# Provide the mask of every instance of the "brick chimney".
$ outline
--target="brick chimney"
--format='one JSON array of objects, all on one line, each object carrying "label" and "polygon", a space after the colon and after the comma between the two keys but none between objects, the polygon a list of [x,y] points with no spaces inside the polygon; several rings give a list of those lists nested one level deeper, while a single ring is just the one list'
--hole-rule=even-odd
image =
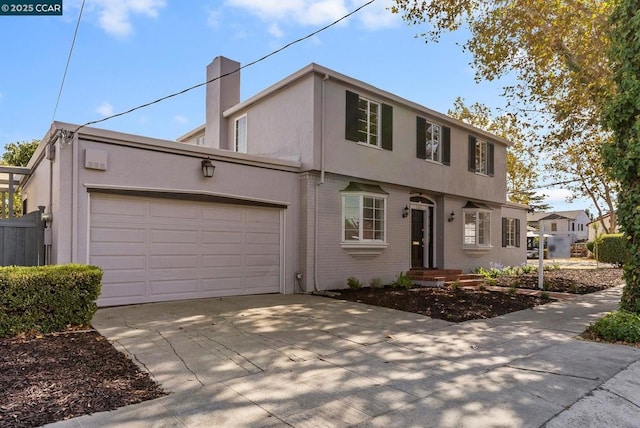
[{"label": "brick chimney", "polygon": [[[214,148],[229,149],[229,127],[226,120],[222,116],[224,111],[240,102],[240,73],[239,71],[211,82],[206,85],[206,114],[205,137],[205,146]],[[207,80],[208,82],[216,78],[239,69],[240,63],[218,55],[207,67]]]}]

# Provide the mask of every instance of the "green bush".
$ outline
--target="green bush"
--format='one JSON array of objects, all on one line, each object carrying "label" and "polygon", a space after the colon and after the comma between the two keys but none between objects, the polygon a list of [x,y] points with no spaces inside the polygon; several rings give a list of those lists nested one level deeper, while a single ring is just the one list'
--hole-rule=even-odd
[{"label": "green bush", "polygon": [[625,245],[625,238],[623,234],[603,234],[596,239],[597,249],[596,254],[598,262],[609,263],[620,266],[626,262],[629,257]]},{"label": "green bush", "polygon": [[49,333],[63,330],[70,326],[85,325],[89,324],[97,308],[96,301],[100,293],[102,276],[102,271],[99,267],[74,264],[34,267],[0,267],[0,337],[16,335],[25,332]]},{"label": "green bush", "polygon": [[363,286],[361,281],[355,277],[352,276],[347,279],[347,284],[350,289],[355,290],[361,289],[362,287]]},{"label": "green bush", "polygon": [[592,253],[594,252],[594,247],[595,243],[594,241],[590,241],[586,243],[586,247],[588,251]]},{"label": "green bush", "polygon": [[393,287],[402,288],[406,288],[404,289],[410,288],[414,285],[411,279],[405,274],[401,272],[400,273],[396,279],[392,284]]},{"label": "green bush", "polygon": [[370,280],[369,285],[372,288],[380,288],[382,287],[382,283],[380,278],[376,277]]},{"label": "green bush", "polygon": [[593,323],[588,327],[588,331],[595,334],[601,338],[608,341],[621,341],[633,343],[640,342],[640,316],[637,314],[620,310],[611,313]]}]

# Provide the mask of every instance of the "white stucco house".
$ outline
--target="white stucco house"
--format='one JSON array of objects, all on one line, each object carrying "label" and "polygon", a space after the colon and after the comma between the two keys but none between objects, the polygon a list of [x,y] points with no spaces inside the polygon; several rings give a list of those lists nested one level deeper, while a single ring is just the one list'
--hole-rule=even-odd
[{"label": "white stucco house", "polygon": [[[241,294],[306,292],[345,287],[347,277],[354,276],[366,284],[374,277],[386,283],[410,269],[455,269],[466,271],[495,262],[514,266],[526,261],[526,207],[506,201],[506,152],[509,142],[418,104],[316,64],[309,65],[246,100],[241,101],[239,63],[219,56],[207,67],[206,123],[174,142],[57,122],[53,123],[28,166],[32,172],[22,183],[28,212],[42,204],[50,218],[46,240],[49,263],[90,263],[104,268],[103,290],[98,303],[102,306]],[[211,177],[202,173],[214,169]]]},{"label": "white stucco house", "polygon": [[591,221],[589,217],[584,210],[572,210],[568,211],[540,212],[527,214],[527,222],[529,226],[534,227],[537,231],[541,226],[545,234],[556,236],[567,236],[571,244],[578,242],[583,242],[587,240],[589,235],[588,225]]}]

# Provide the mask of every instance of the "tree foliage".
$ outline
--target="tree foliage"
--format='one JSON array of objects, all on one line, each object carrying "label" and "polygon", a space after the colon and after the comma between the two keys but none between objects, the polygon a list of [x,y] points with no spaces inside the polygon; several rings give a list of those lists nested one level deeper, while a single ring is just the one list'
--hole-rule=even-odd
[{"label": "tree foliage", "polygon": [[[19,142],[9,143],[4,146],[5,151],[0,158],[0,164],[10,166],[19,166],[26,167],[36,149],[39,143],[39,140],[33,140],[30,142],[25,141]],[[22,198],[20,190],[14,193],[12,204],[14,208],[10,214],[9,210],[8,203],[2,204],[0,211],[0,218],[5,218],[19,216],[22,210]],[[8,198],[8,194],[4,197]]]},{"label": "tree foliage", "polygon": [[624,267],[624,272],[626,283],[621,301],[621,309],[640,313],[640,36],[640,3],[636,0],[618,0],[611,16],[611,44],[609,53],[615,86],[610,95],[603,114],[603,121],[614,137],[603,147],[605,164],[614,179],[620,183],[620,191],[618,195],[618,213],[621,230],[626,236],[627,249],[630,256]]},{"label": "tree foliage", "polygon": [[550,208],[548,204],[543,203],[544,195],[537,195],[534,190],[538,178],[537,167],[537,160],[534,150],[528,142],[535,138],[535,133],[529,124],[520,122],[514,115],[507,114],[501,115],[494,115],[490,108],[480,103],[475,103],[470,106],[466,106],[463,99],[459,97],[454,101],[454,110],[449,110],[448,115],[501,137],[513,143],[507,152],[507,194],[509,201],[530,205],[533,211],[544,211]]},{"label": "tree foliage", "polygon": [[612,1],[582,0],[549,1],[545,0],[499,0],[488,2],[481,0],[396,0],[391,12],[400,13],[410,24],[427,27],[421,35],[428,41],[436,41],[443,33],[464,28],[470,32],[470,38],[463,47],[472,54],[477,80],[494,80],[505,76],[515,78],[516,83],[503,88],[507,110],[516,114],[521,120],[539,124],[538,152],[544,152],[558,181],[572,181],[571,190],[592,199],[599,212],[612,211],[616,188],[611,180],[603,180],[600,145],[610,139],[610,134],[602,128],[600,120],[603,104],[603,94],[611,92],[611,73],[606,54],[609,44],[607,19],[612,9]]},{"label": "tree foliage", "polygon": [[4,165],[25,167],[28,163],[39,144],[39,140],[33,140],[30,142],[25,141],[19,142],[9,143],[4,146],[5,151],[2,156],[0,162]]}]

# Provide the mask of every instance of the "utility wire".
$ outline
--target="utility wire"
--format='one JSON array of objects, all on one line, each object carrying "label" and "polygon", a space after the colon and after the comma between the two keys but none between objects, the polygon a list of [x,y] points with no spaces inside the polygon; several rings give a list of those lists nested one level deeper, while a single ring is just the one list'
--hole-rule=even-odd
[{"label": "utility wire", "polygon": [[163,101],[183,94],[212,82],[233,74],[238,72],[243,69],[247,68],[265,60],[270,57],[296,44],[312,37],[324,31],[355,14],[362,9],[376,1],[377,0],[370,0],[342,17],[327,25],[305,36],[295,40],[279,48],[260,58],[246,64],[237,69],[207,81],[195,85],[147,103],[139,105],[123,112],[117,113],[98,120],[88,122],[76,128],[73,132],[77,132],[84,127],[96,124],[131,113],[135,111],[158,103]]},{"label": "utility wire", "polygon": [[54,110],[52,118],[52,121],[54,121],[61,96],[63,89],[67,73],[70,62],[76,39],[84,7],[85,3],[85,0],[83,0],[80,10],[72,41],[62,79]]}]

